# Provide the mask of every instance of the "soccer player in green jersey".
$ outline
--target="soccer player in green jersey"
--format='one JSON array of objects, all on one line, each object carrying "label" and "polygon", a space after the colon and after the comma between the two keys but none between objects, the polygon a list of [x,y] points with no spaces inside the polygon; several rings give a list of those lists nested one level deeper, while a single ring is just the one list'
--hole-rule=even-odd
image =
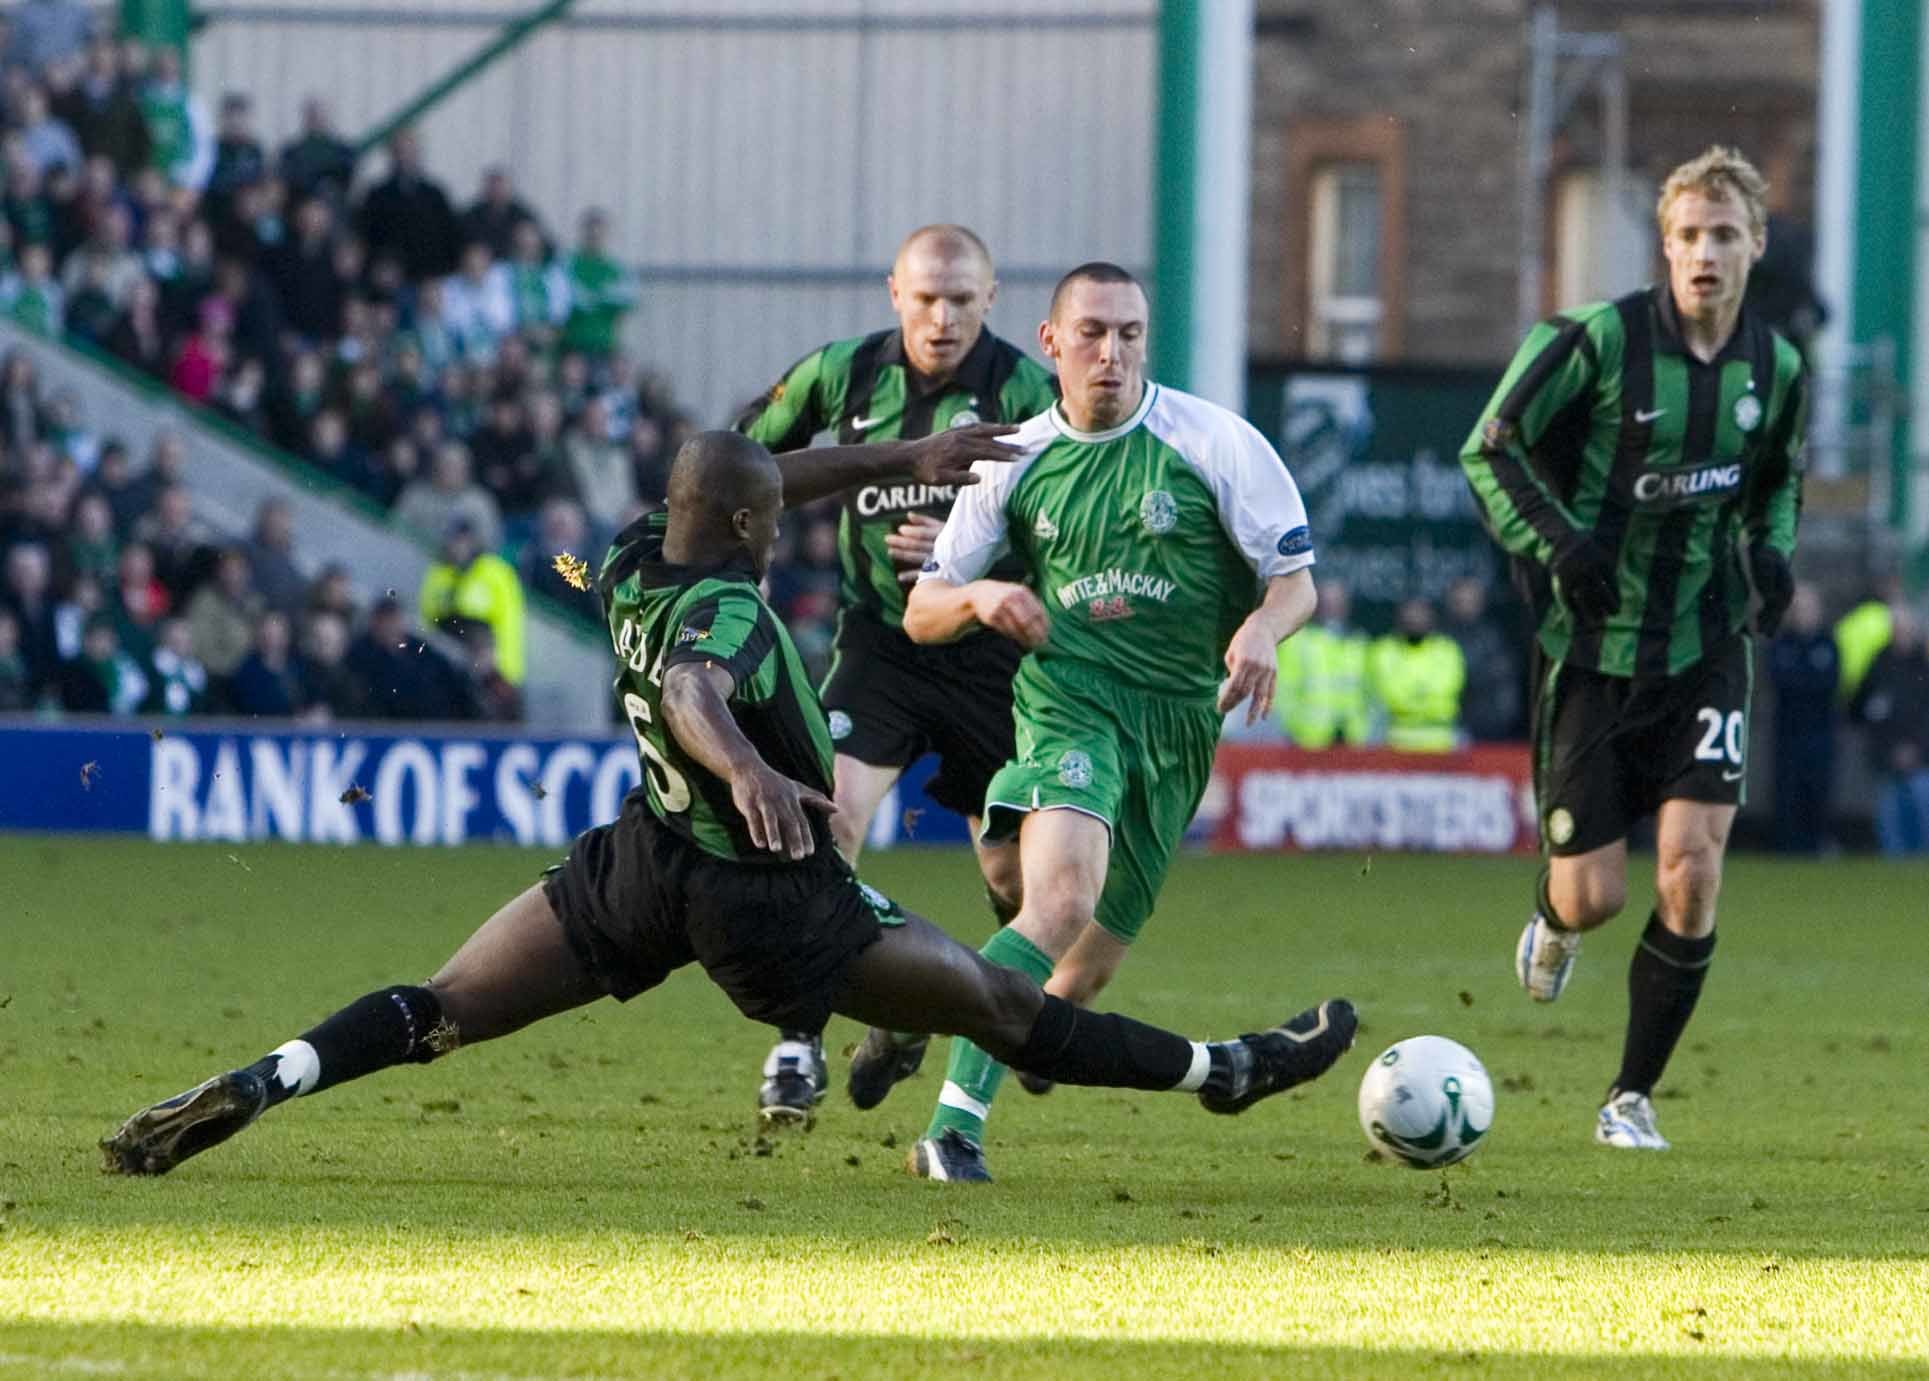
[{"label": "soccer player in green jersey", "polygon": [[1310,1078],[1321,1051],[1273,1032],[1207,1045],[1116,1015],[1091,1013],[1045,993],[1027,976],[985,961],[857,880],[827,829],[833,756],[827,719],[790,637],[757,590],[775,542],[783,488],[780,470],[763,446],[730,432],[707,432],[683,446],[672,467],[667,510],[626,527],[606,556],[597,584],[619,666],[615,687],[636,735],[645,781],[627,797],[618,820],[579,835],[565,861],[493,915],[426,984],[373,991],[256,1061],[138,1112],[101,1143],[109,1172],[157,1175],[243,1130],[269,1108],[400,1063],[420,1063],[607,996],[626,1001],[696,961],[750,1019],[818,1032],[832,1011],[886,1026],[928,1023],[938,1031],[965,1033],[1018,1066],[1066,1082],[1197,1093],[1210,1107],[1244,1106]]},{"label": "soccer player in green jersey", "polygon": [[[1016,752],[987,787],[983,831],[990,840],[1017,840],[1022,870],[1022,910],[982,950],[986,959],[1024,971],[1051,992],[1083,1005],[1104,988],[1152,910],[1172,857],[1208,783],[1224,714],[1244,702],[1251,723],[1270,711],[1278,645],[1313,614],[1312,543],[1302,500],[1283,462],[1260,434],[1232,412],[1144,378],[1148,307],[1141,285],[1116,264],[1087,263],[1060,282],[1039,342],[1058,367],[1063,402],[1018,429],[1010,463],[977,465],[981,483],[961,493],[906,608],[905,629],[915,641],[942,644],[984,628],[1028,650],[1015,679]],[[986,1180],[982,1127],[1003,1073],[993,1051],[955,1040],[934,1120],[911,1154],[912,1172],[937,1179]],[[1277,1029],[1323,1071],[1349,1047],[1356,1023],[1349,1003],[1334,999]],[[892,1035],[873,1029],[853,1060],[853,1088],[872,1066],[886,1070]],[[1020,578],[1000,579],[996,562],[1013,557]]]},{"label": "soccer player in green jersey", "polygon": [[1596,1140],[1613,1147],[1666,1150],[1649,1097],[1694,1009],[1714,951],[1716,901],[1731,824],[1744,795],[1753,663],[1750,631],[1772,636],[1794,590],[1790,569],[1799,510],[1806,388],[1799,352],[1743,306],[1749,272],[1766,247],[1765,183],[1739,152],[1714,146],[1668,175],[1656,207],[1669,281],[1618,299],[1559,314],[1530,331],[1460,455],[1495,539],[1511,556],[1537,626],[1533,749],[1544,866],[1533,916],[1516,945],[1517,976],[1533,999],[1553,1002],[1568,983],[1583,934],[1617,915],[1626,899],[1627,835],[1635,820],[1656,814],[1656,904],[1630,962],[1628,1021],[1622,1059],[1596,1123]]},{"label": "soccer player in green jersey", "polygon": [[[905,768],[929,750],[941,761],[926,790],[935,801],[971,819],[974,839],[986,785],[1012,753],[1011,684],[1021,649],[989,633],[941,647],[918,647],[901,630],[906,586],[916,577],[956,493],[956,485],[909,482],[899,475],[844,489],[839,522],[840,606],[833,667],[822,689],[836,747],[834,837],[854,865],[880,805]],[[982,423],[1018,422],[1042,412],[1057,399],[1051,373],[984,326],[998,288],[991,258],[980,238],[960,225],[923,226],[904,239],[887,282],[897,327],[824,345],[803,358],[738,420],[738,429],[780,452],[798,453],[826,430],[848,447],[888,445]],[[825,1088],[822,1050],[810,1033],[785,1030],[766,1060],[758,1107],[767,1124],[807,1123]],[[978,856],[992,907],[1001,924],[1017,911],[1020,885],[1016,850],[984,842]],[[922,1046],[897,1052],[908,1073],[922,1059]],[[852,1089],[861,1106],[883,1090]],[[816,451],[788,463],[816,466]]]}]

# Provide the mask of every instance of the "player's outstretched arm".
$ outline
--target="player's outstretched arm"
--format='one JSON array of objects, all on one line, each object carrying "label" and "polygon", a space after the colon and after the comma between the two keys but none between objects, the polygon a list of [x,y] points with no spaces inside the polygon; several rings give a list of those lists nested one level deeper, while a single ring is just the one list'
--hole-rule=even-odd
[{"label": "player's outstretched arm", "polygon": [[1262,602],[1245,620],[1228,645],[1225,660],[1228,675],[1220,690],[1217,709],[1224,715],[1243,701],[1248,703],[1246,723],[1252,726],[1271,711],[1277,680],[1277,645],[1305,625],[1316,608],[1316,596],[1310,568],[1304,568],[1268,580]]},{"label": "player's outstretched arm", "polygon": [[670,666],[663,679],[662,702],[665,724],[685,753],[731,786],[733,802],[745,820],[754,845],[799,861],[813,852],[814,840],[806,809],[829,815],[835,808],[830,798],[771,769],[740,730],[727,707],[736,682],[727,670],[714,664],[687,663]]},{"label": "player's outstretched arm", "polygon": [[1014,425],[988,423],[959,428],[947,428],[917,440],[844,445],[791,452],[777,456],[786,506],[796,507],[859,485],[906,477],[930,486],[967,486],[980,482],[970,467],[978,461],[1010,461],[1018,454],[998,439],[1018,430]]},{"label": "player's outstretched arm", "polygon": [[933,644],[953,642],[975,628],[984,627],[1004,635],[1029,650],[1042,645],[1050,634],[1049,618],[1039,597],[1025,585],[993,580],[976,580],[960,585],[941,579],[923,578],[909,594],[903,622],[904,631],[915,642]]}]

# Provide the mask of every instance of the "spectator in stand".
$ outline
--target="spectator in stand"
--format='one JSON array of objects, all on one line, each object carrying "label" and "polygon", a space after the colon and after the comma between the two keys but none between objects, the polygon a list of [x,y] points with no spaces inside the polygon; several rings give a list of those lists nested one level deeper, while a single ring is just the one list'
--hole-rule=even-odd
[{"label": "spectator in stand", "polygon": [[452,440],[443,442],[434,455],[429,480],[415,480],[402,492],[391,515],[393,521],[422,540],[440,542],[457,517],[466,518],[474,529],[481,547],[493,550],[501,540],[501,517],[494,498],[471,479],[471,455],[464,443]]},{"label": "spectator in stand", "polygon": [[442,291],[442,319],[460,357],[475,364],[493,363],[502,340],[515,331],[517,316],[509,269],[496,262],[488,244],[477,241],[463,247],[458,272],[444,281]]},{"label": "spectator in stand", "polygon": [[1446,593],[1444,633],[1459,646],[1466,666],[1466,688],[1462,698],[1462,724],[1473,742],[1504,742],[1524,739],[1526,731],[1525,708],[1525,671],[1516,646],[1518,640],[1489,612],[1487,584],[1478,578],[1466,577],[1453,582]]},{"label": "spectator in stand", "polygon": [[230,316],[231,353],[261,359],[279,358],[282,344],[282,324],[279,310],[267,281],[246,262],[231,258],[222,260],[216,266],[214,295],[203,306],[215,303],[225,304]]},{"label": "spectator in stand", "polygon": [[566,554],[589,562],[593,568],[599,564],[601,553],[592,550],[587,519],[580,504],[567,497],[553,497],[542,505],[536,531],[522,549],[518,567],[523,587],[560,605],[591,624],[601,623],[600,606],[593,591],[579,589],[569,583],[554,567],[557,557]]},{"label": "spectator in stand", "polygon": [[109,437],[101,445],[92,483],[109,505],[116,537],[124,540],[131,537],[136,522],[141,515],[142,488],[133,474],[131,455],[125,442],[118,438]]},{"label": "spectator in stand", "polygon": [[31,357],[23,350],[16,350],[9,353],[0,365],[0,441],[7,450],[22,451],[38,438],[41,419],[36,371]]},{"label": "spectator in stand", "polygon": [[389,143],[390,175],[370,190],[361,207],[357,225],[372,257],[394,252],[411,282],[446,276],[455,270],[459,246],[459,227],[444,189],[422,171],[419,139],[414,129],[398,130]]},{"label": "spectator in stand", "polygon": [[497,500],[505,514],[512,516],[528,513],[536,502],[520,492],[518,466],[531,449],[533,438],[526,425],[523,396],[512,389],[502,389],[491,398],[485,423],[470,439],[471,456],[478,480]]},{"label": "spectator in stand", "polygon": [[37,698],[33,674],[21,647],[21,633],[19,621],[10,609],[0,604],[0,713],[18,713],[34,708]]},{"label": "spectator in stand", "polygon": [[309,345],[334,339],[340,334],[344,300],[352,285],[337,272],[334,238],[334,214],[326,200],[316,195],[300,201],[295,211],[292,235],[269,258],[266,268],[288,326]]},{"label": "spectator in stand", "polygon": [[42,412],[42,437],[61,459],[72,462],[81,477],[91,476],[98,462],[100,441],[84,422],[79,397],[70,390],[63,390],[48,401]]},{"label": "spectator in stand", "polygon": [[110,38],[98,37],[87,44],[83,70],[66,92],[55,95],[55,108],[76,132],[86,155],[107,157],[121,177],[127,178],[150,164],[151,142],[133,84],[123,72],[120,49]]},{"label": "spectator in stand", "polygon": [[453,663],[414,633],[399,600],[387,595],[372,608],[366,633],[351,646],[346,663],[366,689],[368,714],[376,719],[463,720],[477,718],[477,705],[473,689]]},{"label": "spectator in stand", "polygon": [[89,574],[105,584],[114,580],[119,555],[112,512],[105,497],[96,490],[80,494],[73,507],[71,525],[62,550],[61,575],[64,581],[80,574]]},{"label": "spectator in stand", "polygon": [[350,438],[363,452],[373,455],[382,451],[401,429],[400,419],[385,385],[380,366],[374,360],[362,359],[349,368],[337,406],[344,415]]},{"label": "spectator in stand", "polygon": [[217,219],[228,213],[234,199],[241,190],[261,182],[268,176],[268,164],[262,145],[254,130],[252,100],[244,93],[231,91],[223,95],[220,102],[213,160],[206,186],[206,194]]},{"label": "spectator in stand", "polygon": [[324,609],[308,614],[302,645],[300,676],[308,698],[307,712],[311,718],[329,721],[359,718],[367,712],[362,688],[345,661],[349,645],[348,622],[337,614]]},{"label": "spectator in stand", "polygon": [[52,251],[47,243],[27,243],[21,251],[19,272],[11,287],[5,309],[13,321],[30,330],[49,337],[58,337],[65,328],[65,296],[60,285],[52,275]]},{"label": "spectator in stand", "polygon": [[502,723],[520,722],[525,711],[521,689],[503,675],[498,665],[495,638],[488,624],[472,619],[455,618],[445,622],[444,629],[457,639],[468,656],[467,675],[474,687],[478,718],[488,721]]},{"label": "spectator in stand", "polygon": [[1321,751],[1342,740],[1353,746],[1362,746],[1371,738],[1372,720],[1367,687],[1368,639],[1350,625],[1350,592],[1343,583],[1325,579],[1317,584],[1316,620],[1279,645],[1275,714],[1293,744]]},{"label": "spectator in stand", "polygon": [[1834,631],[1841,663],[1839,696],[1845,703],[1853,699],[1874,659],[1890,640],[1894,611],[1902,606],[1905,598],[1900,572],[1886,569],[1875,577],[1866,596],[1836,623]]},{"label": "spectator in stand", "polygon": [[592,535],[599,550],[638,512],[639,500],[633,465],[625,448],[610,439],[606,407],[600,398],[592,397],[564,434],[563,445],[575,491],[591,521]]},{"label": "spectator in stand", "polygon": [[594,362],[606,362],[615,353],[622,319],[637,305],[639,292],[635,274],[610,255],[608,248],[609,217],[599,209],[591,209],[582,216],[579,245],[567,263],[571,309],[563,331],[562,348]]},{"label": "spectator in stand", "polygon": [[176,392],[196,403],[205,403],[215,394],[230,358],[230,342],[233,326],[232,310],[223,299],[211,297],[205,300],[200,310],[198,328],[184,340],[176,354],[169,376],[170,384]]},{"label": "spectator in stand", "polygon": [[16,115],[16,136],[21,154],[30,161],[42,177],[49,177],[58,172],[79,173],[85,161],[85,155],[77,136],[69,125],[52,113],[45,90],[38,85],[29,83],[22,92]]},{"label": "spectator in stand", "polygon": [[417,601],[422,616],[431,626],[444,627],[450,620],[465,619],[486,624],[493,634],[496,664],[511,683],[520,686],[525,676],[525,616],[523,592],[514,567],[492,552],[481,547],[474,521],[460,514],[450,521],[438,560],[425,573]]},{"label": "spectator in stand", "polygon": [[359,621],[359,608],[352,579],[346,566],[339,562],[332,562],[324,567],[311,587],[308,598],[308,611],[311,616],[320,613],[332,614],[342,620],[345,630],[352,629]]},{"label": "spectator in stand", "polygon": [[261,600],[252,587],[251,571],[245,551],[237,546],[224,549],[216,562],[214,578],[194,593],[186,608],[194,655],[205,666],[221,697],[225,699],[226,683],[252,649],[255,624],[262,610]]},{"label": "spectator in stand", "polygon": [[1784,852],[1815,854],[1827,845],[1835,757],[1836,701],[1841,657],[1824,619],[1821,597],[1812,583],[1797,583],[1779,634],[1769,646],[1768,672],[1775,691],[1774,736],[1774,794],[1775,848]]},{"label": "spectator in stand", "polygon": [[291,452],[304,453],[312,439],[314,420],[326,404],[326,366],[321,355],[312,349],[302,349],[292,356],[283,383],[273,391],[268,405],[269,435],[276,445]]},{"label": "spectator in stand", "polygon": [[137,712],[146,699],[150,682],[138,663],[121,648],[112,615],[97,611],[86,620],[79,654],[61,665],[59,680],[60,707],[70,712],[126,715]]},{"label": "spectator in stand", "polygon": [[1422,598],[1404,601],[1397,610],[1395,630],[1372,643],[1368,653],[1367,686],[1386,717],[1386,745],[1401,751],[1448,752],[1459,744],[1460,701],[1466,681],[1466,663],[1456,642],[1435,630],[1434,608]]},{"label": "spectator in stand", "polygon": [[157,576],[168,590],[177,608],[186,599],[203,563],[201,554],[213,541],[213,532],[193,514],[190,493],[181,485],[171,485],[159,492],[151,510],[134,524],[134,537],[150,549]]},{"label": "spectator in stand", "polygon": [[110,606],[117,619],[117,632],[124,648],[144,662],[151,658],[157,645],[160,624],[171,610],[171,599],[166,589],[154,575],[152,554],[145,545],[132,541],[120,550]]},{"label": "spectator in stand", "polygon": [[131,299],[135,288],[147,275],[142,258],[131,248],[131,227],[128,212],[120,205],[109,205],[96,215],[88,238],[68,256],[61,273],[62,290],[70,297],[77,295],[90,281],[104,290],[116,314],[123,310]]},{"label": "spectator in stand", "polygon": [[298,615],[307,597],[308,585],[294,558],[295,549],[293,511],[287,500],[280,497],[263,499],[257,510],[252,538],[246,548],[254,586],[268,609],[279,612],[291,620]]},{"label": "spectator in stand", "polygon": [[89,262],[84,267],[84,276],[76,291],[66,293],[66,312],[65,331],[70,342],[82,343],[97,348],[105,348],[119,314],[112,303],[102,266]]},{"label": "spectator in stand", "polygon": [[91,572],[80,572],[70,577],[64,585],[62,596],[54,607],[54,630],[59,659],[64,662],[77,658],[82,654],[86,625],[94,615],[107,613],[103,582]]},{"label": "spectator in stand", "polygon": [[93,8],[79,0],[19,0],[6,16],[8,24],[5,50],[0,56],[0,64],[36,72],[79,56],[96,34]]},{"label": "spectator in stand", "polygon": [[170,365],[168,344],[159,313],[160,292],[156,284],[144,276],[130,288],[126,304],[110,329],[104,347],[124,363],[150,378],[161,380],[167,377]]},{"label": "spectator in stand", "polygon": [[507,167],[495,166],[485,170],[479,198],[463,213],[460,228],[463,241],[486,243],[495,259],[509,258],[513,237],[522,225],[537,226],[540,240],[540,230],[535,214],[516,197],[513,181]]},{"label": "spectator in stand", "polygon": [[223,380],[211,403],[215,411],[248,433],[265,439],[269,427],[265,406],[266,374],[261,359],[253,355],[239,359]]},{"label": "spectator in stand", "polygon": [[177,265],[173,276],[160,281],[162,321],[170,331],[184,332],[193,328],[198,322],[202,304],[215,285],[215,249],[212,233],[205,222],[197,219],[186,222],[182,231]]},{"label": "spectator in stand", "polygon": [[170,617],[160,625],[157,646],[152,659],[153,676],[145,713],[179,717],[203,713],[207,709],[209,685],[206,669],[192,653],[192,630],[184,618]]},{"label": "spectator in stand", "polygon": [[229,684],[229,701],[236,714],[290,718],[306,708],[307,698],[298,667],[292,655],[290,627],[287,618],[277,610],[263,612],[255,624],[252,652],[237,666]]},{"label": "spectator in stand", "polygon": [[1890,641],[1872,661],[1851,704],[1851,716],[1864,726],[1870,771],[1879,783],[1876,811],[1877,842],[1885,855],[1896,856],[1929,851],[1929,664],[1919,623],[1905,605],[1892,609]]},{"label": "spectator in stand", "polygon": [[139,102],[148,128],[152,163],[175,188],[198,194],[207,182],[214,160],[214,142],[205,105],[187,86],[183,79],[180,54],[164,44],[153,52],[145,82],[140,89]]},{"label": "spectator in stand", "polygon": [[535,221],[523,221],[513,231],[509,268],[517,329],[521,336],[537,348],[546,350],[555,343],[570,314],[569,278],[561,265],[555,261]]},{"label": "spectator in stand", "polygon": [[58,673],[59,658],[50,556],[42,544],[28,541],[15,544],[6,554],[4,591],[0,591],[0,601],[17,622],[20,653],[25,663],[31,700],[37,701],[54,686]]},{"label": "spectator in stand", "polygon": [[299,136],[282,147],[277,165],[293,197],[300,198],[318,196],[335,208],[343,207],[356,162],[353,148],[335,133],[326,103],[318,96],[308,96],[302,103]]},{"label": "spectator in stand", "polygon": [[306,456],[315,465],[340,482],[362,492],[378,496],[381,492],[380,473],[376,460],[353,441],[341,412],[333,407],[325,407],[315,414],[311,424]]}]

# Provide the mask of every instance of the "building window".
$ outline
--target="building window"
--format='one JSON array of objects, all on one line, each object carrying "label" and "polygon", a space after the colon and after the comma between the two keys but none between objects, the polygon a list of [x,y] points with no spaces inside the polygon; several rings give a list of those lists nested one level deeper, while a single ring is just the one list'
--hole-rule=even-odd
[{"label": "building window", "polygon": [[1386,115],[1339,120],[1299,119],[1287,128],[1286,218],[1282,267],[1281,337],[1289,354],[1357,363],[1400,358],[1404,346],[1404,133],[1400,122]]},{"label": "building window", "polygon": [[1359,364],[1379,356],[1379,329],[1384,313],[1381,291],[1382,194],[1380,169],[1375,163],[1352,161],[1324,165],[1313,177],[1309,252],[1311,288],[1307,326],[1307,354]]}]

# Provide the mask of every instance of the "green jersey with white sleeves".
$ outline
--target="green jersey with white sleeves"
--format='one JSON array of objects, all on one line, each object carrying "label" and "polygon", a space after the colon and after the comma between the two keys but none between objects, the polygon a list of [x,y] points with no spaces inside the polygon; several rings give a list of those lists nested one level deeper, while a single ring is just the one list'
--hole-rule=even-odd
[{"label": "green jersey with white sleeves", "polygon": [[1056,405],[1028,421],[1008,441],[1019,453],[1013,462],[979,462],[979,484],[961,489],[922,577],[961,585],[981,577],[1008,551],[1018,556],[1051,618],[1049,640],[1032,654],[1043,666],[1062,658],[1082,663],[1123,686],[1163,695],[1211,700],[1222,681],[1225,648],[1269,580],[1312,565],[1314,554],[1304,504],[1291,474],[1271,444],[1243,418],[1204,399],[1149,382],[1134,414],[1113,429],[1088,433],[1073,428]]}]

